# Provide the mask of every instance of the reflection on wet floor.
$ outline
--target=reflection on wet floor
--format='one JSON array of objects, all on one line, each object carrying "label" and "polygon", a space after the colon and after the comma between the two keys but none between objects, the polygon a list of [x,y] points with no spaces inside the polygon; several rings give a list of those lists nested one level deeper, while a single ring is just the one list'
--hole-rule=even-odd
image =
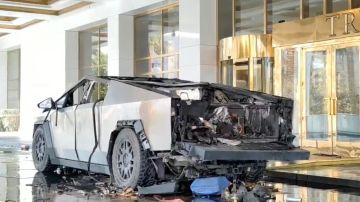
[{"label": "reflection on wet floor", "polygon": [[[73,201],[131,201],[132,198],[121,198],[117,197],[113,198],[100,194],[98,190],[99,186],[95,186],[95,181],[85,186],[78,186],[64,187],[64,182],[71,182],[72,177],[66,177],[55,174],[47,174],[37,173],[33,165],[32,159],[29,152],[18,152],[6,153],[0,152],[0,201],[64,201],[68,202]],[[326,187],[309,188],[302,185],[293,185],[282,183],[276,183],[268,182],[267,186],[274,186],[276,191],[272,194],[277,198],[271,201],[282,202],[293,202],[297,201],[308,202],[329,202],[344,201],[351,202],[360,201],[360,191],[354,190],[337,189]],[[76,177],[77,183],[82,183],[80,179],[88,179],[87,175],[82,174]],[[156,201],[155,197],[148,197],[139,199],[139,201]],[[358,173],[355,167],[352,172]],[[174,195],[165,198],[176,198]],[[101,183],[105,182],[109,179],[104,179]],[[184,199],[192,199],[189,196]]]},{"label": "reflection on wet floor", "polygon": [[334,178],[338,178],[345,179],[356,180],[360,181],[360,168],[359,170],[360,164],[355,164],[357,165],[342,165],[334,166],[336,165],[330,166],[321,166],[317,167],[301,168],[281,169],[282,172],[294,173],[301,174],[329,177]]},{"label": "reflection on wet floor", "polygon": [[305,202],[334,202],[338,201],[340,202],[344,201],[351,202],[356,202],[360,201],[359,193],[353,193],[355,192],[349,193],[339,192],[338,190],[332,189],[324,189],[316,188],[302,187],[297,185],[293,185],[278,183],[274,185],[280,192],[275,193],[276,202],[294,202],[298,201]]}]

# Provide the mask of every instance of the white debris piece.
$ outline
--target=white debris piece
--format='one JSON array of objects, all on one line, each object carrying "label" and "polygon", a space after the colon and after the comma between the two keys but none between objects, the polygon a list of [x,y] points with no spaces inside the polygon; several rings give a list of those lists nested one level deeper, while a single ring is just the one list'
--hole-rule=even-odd
[{"label": "white debris piece", "polygon": [[224,144],[235,146],[237,146],[241,144],[241,141],[239,140],[233,140],[222,138],[217,138],[218,141]]}]

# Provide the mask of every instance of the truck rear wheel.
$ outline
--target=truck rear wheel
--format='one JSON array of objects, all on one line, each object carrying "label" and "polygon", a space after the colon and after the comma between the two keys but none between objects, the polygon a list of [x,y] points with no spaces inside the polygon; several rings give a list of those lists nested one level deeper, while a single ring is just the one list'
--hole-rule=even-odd
[{"label": "truck rear wheel", "polygon": [[138,137],[135,133],[131,128],[125,128],[120,131],[117,137],[114,144],[112,155],[112,169],[114,177],[115,182],[119,187],[123,188],[128,187],[135,188],[138,186],[149,186],[154,184],[156,175],[155,169],[153,164],[148,157],[148,153],[143,148],[140,142]]}]

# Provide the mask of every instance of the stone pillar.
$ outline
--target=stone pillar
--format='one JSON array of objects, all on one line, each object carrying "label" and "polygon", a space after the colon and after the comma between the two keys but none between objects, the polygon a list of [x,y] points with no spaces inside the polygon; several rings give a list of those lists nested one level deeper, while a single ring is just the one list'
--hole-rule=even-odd
[{"label": "stone pillar", "polygon": [[77,83],[79,79],[79,32],[75,31],[66,31],[65,38],[65,85],[66,89],[68,89]]},{"label": "stone pillar", "polygon": [[7,52],[5,51],[0,51],[0,110],[2,109],[6,109],[7,107]]},{"label": "stone pillar", "polygon": [[117,15],[108,18],[108,75],[113,76],[133,76],[134,72],[134,17],[130,15]]},{"label": "stone pillar", "polygon": [[216,20],[217,12],[217,4],[216,0],[181,0],[179,3],[179,30],[180,34],[179,67],[179,78],[187,80],[198,81],[217,82],[217,77],[217,18]]}]

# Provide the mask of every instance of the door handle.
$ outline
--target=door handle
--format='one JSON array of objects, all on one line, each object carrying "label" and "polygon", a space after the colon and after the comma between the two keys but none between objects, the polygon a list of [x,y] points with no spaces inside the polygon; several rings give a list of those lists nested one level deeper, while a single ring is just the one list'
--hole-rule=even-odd
[{"label": "door handle", "polygon": [[324,99],[327,103],[326,102],[328,110],[327,113],[330,115],[332,115],[332,102],[331,98],[324,98]]},{"label": "door handle", "polygon": [[336,115],[337,109],[337,105],[336,107],[337,102],[337,98],[333,98],[332,101],[332,115]]}]

